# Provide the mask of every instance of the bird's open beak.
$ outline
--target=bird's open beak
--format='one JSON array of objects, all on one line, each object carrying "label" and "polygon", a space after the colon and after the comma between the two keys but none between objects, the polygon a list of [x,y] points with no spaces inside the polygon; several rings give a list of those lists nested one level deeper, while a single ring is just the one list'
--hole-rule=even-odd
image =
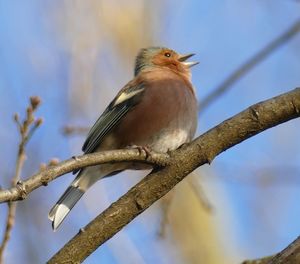
[{"label": "bird's open beak", "polygon": [[196,54],[190,53],[192,54],[180,55],[178,59],[181,62],[183,62],[181,63],[189,68],[195,65],[199,64],[199,62],[187,62],[186,60],[195,55]]}]

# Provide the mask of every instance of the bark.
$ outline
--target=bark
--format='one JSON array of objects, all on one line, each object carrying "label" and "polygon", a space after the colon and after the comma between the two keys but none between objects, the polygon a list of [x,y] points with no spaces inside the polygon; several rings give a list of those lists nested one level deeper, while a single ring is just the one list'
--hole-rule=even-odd
[{"label": "bark", "polygon": [[253,260],[247,260],[242,263],[243,264],[295,264],[300,263],[300,237],[299,237],[295,240],[283,250],[277,254],[272,256],[262,258]]}]

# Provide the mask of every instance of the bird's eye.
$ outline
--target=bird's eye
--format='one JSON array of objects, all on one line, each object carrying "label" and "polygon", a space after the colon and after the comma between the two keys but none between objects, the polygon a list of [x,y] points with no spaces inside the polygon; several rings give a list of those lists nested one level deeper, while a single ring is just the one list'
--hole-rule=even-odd
[{"label": "bird's eye", "polygon": [[166,57],[171,57],[171,53],[169,52],[167,52],[163,55]]}]

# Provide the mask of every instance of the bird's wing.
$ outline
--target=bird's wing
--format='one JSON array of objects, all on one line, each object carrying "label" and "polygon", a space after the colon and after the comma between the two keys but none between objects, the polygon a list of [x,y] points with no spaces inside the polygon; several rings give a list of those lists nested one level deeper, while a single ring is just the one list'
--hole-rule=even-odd
[{"label": "bird's wing", "polygon": [[135,79],[127,84],[117,95],[114,99],[109,105],[98,119],[89,132],[86,140],[82,148],[85,154],[93,152],[98,146],[106,135],[113,129],[133,106],[137,104],[140,100],[142,95],[145,88],[143,82],[139,81]]}]

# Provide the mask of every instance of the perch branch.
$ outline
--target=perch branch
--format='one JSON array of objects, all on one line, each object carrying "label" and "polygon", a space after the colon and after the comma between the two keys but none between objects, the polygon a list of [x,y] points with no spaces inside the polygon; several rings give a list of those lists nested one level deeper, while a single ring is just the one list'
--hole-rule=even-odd
[{"label": "perch branch", "polygon": [[155,170],[144,178],[117,201],[100,214],[67,243],[63,248],[50,259],[48,263],[76,263],[81,262],[85,259],[102,244],[109,239],[155,202],[167,193],[190,173],[198,167],[206,163],[211,163],[216,156],[224,151],[265,130],[300,116],[300,88],[297,89],[265,101],[254,105],[233,117],[223,122],[199,137],[189,144],[185,145],[179,149],[170,153],[170,163],[165,167]]},{"label": "perch branch", "polygon": [[168,154],[159,153],[151,152],[149,156],[143,151],[141,152],[136,149],[125,149],[121,150],[105,151],[74,157],[44,169],[24,181],[19,183],[18,185],[7,190],[0,190],[0,203],[11,201],[22,200],[26,198],[28,194],[37,188],[45,186],[50,182],[60,176],[78,169],[88,166],[96,165],[105,163],[118,162],[131,162],[133,161],[150,164],[156,166],[164,166],[168,164],[169,156]]}]

